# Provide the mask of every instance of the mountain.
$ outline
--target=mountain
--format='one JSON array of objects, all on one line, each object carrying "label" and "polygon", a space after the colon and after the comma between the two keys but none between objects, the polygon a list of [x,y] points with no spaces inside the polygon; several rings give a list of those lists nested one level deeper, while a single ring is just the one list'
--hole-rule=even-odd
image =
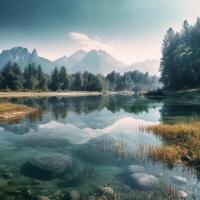
[{"label": "mountain", "polygon": [[51,61],[45,58],[38,56],[38,54],[36,50],[34,49],[32,53],[31,53],[29,58],[28,63],[35,63],[37,65],[41,65],[44,72],[50,74],[53,70],[55,68],[55,64]]},{"label": "mountain", "polygon": [[54,66],[54,63],[47,59],[39,56],[35,48],[32,53],[29,52],[27,48],[19,47],[15,47],[9,50],[4,50],[0,55],[0,69],[2,69],[8,61],[15,62],[19,64],[22,68],[22,69],[25,67],[30,63],[34,63],[37,65],[41,65],[44,71],[44,72],[49,73],[53,70]]},{"label": "mountain", "polygon": [[82,50],[78,50],[80,51],[76,51],[75,53],[68,57],[66,56],[64,56],[54,61],[55,65],[58,66],[64,66],[66,67],[68,72],[71,72],[72,71],[72,67],[81,61],[87,54],[88,53]]},{"label": "mountain", "polygon": [[27,48],[18,47],[14,47],[16,48],[13,48],[9,50],[3,50],[1,54],[0,55],[0,68],[1,68],[9,61],[16,62],[20,65],[24,66],[27,65],[30,55],[30,54]]},{"label": "mountain", "polygon": [[89,52],[88,52],[86,56],[78,63],[72,67],[72,71],[74,72],[81,71],[88,71],[92,73],[97,74],[99,73],[105,75],[113,71],[113,70],[118,71],[120,71],[122,67],[126,66],[125,65],[111,56],[111,55],[104,51],[100,50],[93,50]]},{"label": "mountain", "polygon": [[160,62],[159,60],[153,59],[147,59],[141,62],[137,62],[130,65],[124,68],[122,72],[134,71],[137,70],[145,73],[147,72],[152,75],[156,75],[159,76],[160,74],[159,70]]},{"label": "mountain", "polygon": [[64,66],[66,67],[68,72],[72,73],[80,71],[87,71],[95,74],[99,73],[105,75],[113,71],[116,71],[122,73],[130,71],[134,71],[137,70],[143,72],[148,72],[152,75],[159,75],[159,64],[160,64],[158,60],[150,60],[148,59],[144,61],[135,63],[131,65],[127,66],[121,62],[116,59],[106,52],[101,50],[91,50],[90,52],[86,52],[82,50],[80,50],[68,57],[64,56],[54,61],[51,61],[38,55],[36,48],[30,53],[27,48],[19,47],[15,47],[8,50],[3,50],[0,54],[0,69],[2,69],[8,61],[15,62],[19,64],[22,68],[22,69],[30,63],[34,63],[42,66],[44,72],[50,74],[53,70],[55,66],[59,67]]}]

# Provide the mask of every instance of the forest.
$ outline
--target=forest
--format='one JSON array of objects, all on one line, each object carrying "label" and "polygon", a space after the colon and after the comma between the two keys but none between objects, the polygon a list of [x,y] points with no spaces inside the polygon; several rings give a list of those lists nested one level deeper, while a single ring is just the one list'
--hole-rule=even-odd
[{"label": "forest", "polygon": [[44,73],[41,66],[36,66],[34,63],[30,64],[22,70],[20,66],[16,63],[8,62],[3,68],[0,72],[0,89],[4,91],[67,91],[71,90],[76,91],[99,91],[99,92],[108,90],[113,91],[123,90],[140,91],[147,91],[155,89],[159,86],[159,79],[155,76],[151,76],[147,73],[143,73],[138,71],[127,72],[122,75],[114,71],[106,76],[103,76],[99,74],[96,75],[86,71],[82,73],[83,72],[79,72],[72,74],[68,74],[65,67],[61,67],[60,69],[56,67],[50,75]]},{"label": "forest", "polygon": [[171,27],[167,32],[164,38],[162,46],[162,56],[160,68],[161,74],[161,80],[164,84],[164,88],[169,89],[175,90],[180,89],[195,88],[200,87],[200,18],[196,18],[198,19],[194,25],[190,25],[187,20],[184,21],[181,32],[175,32]]}]

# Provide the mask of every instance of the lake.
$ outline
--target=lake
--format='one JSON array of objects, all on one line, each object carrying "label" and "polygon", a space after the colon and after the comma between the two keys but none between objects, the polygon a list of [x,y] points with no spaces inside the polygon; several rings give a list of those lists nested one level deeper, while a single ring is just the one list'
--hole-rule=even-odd
[{"label": "lake", "polygon": [[[22,119],[8,122],[1,122],[0,128],[0,199],[34,199],[40,195],[48,196],[52,200],[60,200],[71,199],[67,196],[70,190],[75,195],[74,199],[87,199],[98,191],[102,187],[107,187],[112,188],[119,198],[123,200],[142,199],[176,199],[187,195],[187,199],[200,199],[200,193],[199,176],[198,172],[194,169],[178,164],[174,166],[165,164],[151,159],[148,155],[148,148],[164,144],[165,142],[161,138],[149,133],[142,132],[140,127],[161,123],[170,123],[199,120],[200,114],[200,104],[178,100],[159,100],[147,99],[143,97],[125,96],[95,96],[91,97],[52,97],[30,98],[19,98],[1,99],[38,108],[40,112]],[[41,173],[32,166],[34,159],[43,156],[51,157],[47,165],[56,165],[53,169],[56,173],[55,174]],[[62,164],[62,160],[52,160],[58,155],[61,159],[70,158],[70,167],[61,173]],[[52,170],[51,166],[47,169]],[[58,170],[57,166],[61,166]]]}]

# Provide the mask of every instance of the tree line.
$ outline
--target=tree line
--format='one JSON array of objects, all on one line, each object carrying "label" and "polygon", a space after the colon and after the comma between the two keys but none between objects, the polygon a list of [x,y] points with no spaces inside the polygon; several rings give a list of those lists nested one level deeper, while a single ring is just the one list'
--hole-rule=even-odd
[{"label": "tree line", "polygon": [[171,27],[167,32],[164,38],[162,46],[162,56],[160,69],[161,73],[161,80],[163,83],[165,88],[170,89],[194,88],[200,86],[200,18],[198,18],[195,24],[191,25],[185,20],[183,24],[181,32],[175,32]]},{"label": "tree line", "polygon": [[159,82],[157,76],[151,76],[147,73],[142,73],[138,71],[128,72],[122,75],[114,71],[106,76],[106,77],[99,74],[96,75],[86,71],[82,73],[83,72],[72,73],[74,74],[68,74],[64,66],[59,69],[56,67],[50,75],[44,73],[41,66],[36,66],[34,63],[30,64],[22,70],[20,66],[16,63],[8,62],[3,68],[0,72],[0,89],[10,91],[8,90],[17,91],[58,91],[60,90],[65,91],[69,90],[80,91],[89,91],[124,90],[128,90],[137,91],[154,89],[158,86]]}]

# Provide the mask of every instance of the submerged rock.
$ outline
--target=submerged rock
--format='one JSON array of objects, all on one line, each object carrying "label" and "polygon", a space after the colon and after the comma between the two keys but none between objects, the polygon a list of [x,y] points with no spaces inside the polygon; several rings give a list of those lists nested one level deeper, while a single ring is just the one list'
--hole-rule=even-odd
[{"label": "submerged rock", "polygon": [[38,196],[37,200],[50,200],[49,197],[41,195],[42,196]]},{"label": "submerged rock", "polygon": [[54,178],[60,175],[66,171],[64,170],[67,170],[71,168],[72,164],[72,160],[70,156],[60,154],[48,153],[50,154],[46,154],[40,155],[32,159],[24,164],[21,168],[21,173],[26,176],[42,180],[49,180]]},{"label": "submerged rock", "polygon": [[107,197],[108,197],[112,198],[114,194],[114,193],[113,189],[107,186],[103,187],[100,187],[100,189],[101,193]]},{"label": "submerged rock", "polygon": [[134,173],[136,174],[132,174],[131,176],[137,184],[138,186],[143,187],[152,187],[158,184],[159,183],[158,178],[152,175],[147,174],[143,173]]},{"label": "submerged rock", "polygon": [[128,168],[131,173],[135,173],[144,172],[145,170],[146,169],[142,166],[138,165],[130,165]]},{"label": "submerged rock", "polygon": [[76,190],[72,190],[70,191],[64,196],[63,200],[80,200],[81,198],[80,193]]},{"label": "submerged rock", "polygon": [[187,192],[183,191],[179,191],[179,197],[182,198],[187,198],[188,194]]},{"label": "submerged rock", "polygon": [[180,176],[173,176],[175,177],[171,177],[173,181],[177,182],[179,184],[186,184],[188,182],[187,178]]},{"label": "submerged rock", "polygon": [[99,192],[98,192],[94,194],[89,197],[88,196],[88,200],[120,200],[119,196],[114,191],[111,187],[106,186],[104,187],[100,187],[100,188]]}]

